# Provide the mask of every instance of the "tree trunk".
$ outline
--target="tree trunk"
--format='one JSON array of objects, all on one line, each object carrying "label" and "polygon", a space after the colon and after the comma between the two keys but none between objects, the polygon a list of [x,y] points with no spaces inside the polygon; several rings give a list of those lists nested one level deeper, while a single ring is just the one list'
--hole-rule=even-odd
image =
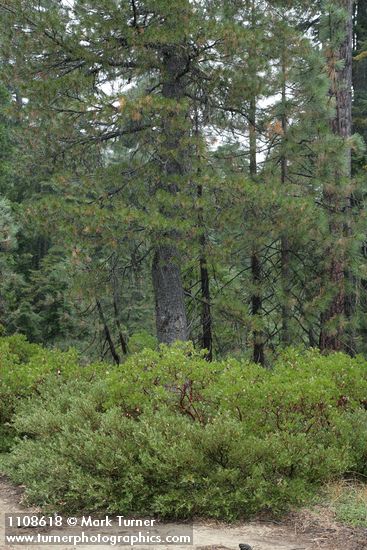
[{"label": "tree trunk", "polygon": [[111,336],[111,335],[102,307],[100,300],[96,299],[96,303],[101,323],[102,323],[104,331],[106,342],[108,343],[110,351],[111,354],[115,363],[119,365],[120,363],[120,358],[117,352]]},{"label": "tree trunk", "polygon": [[153,286],[155,291],[156,322],[158,342],[170,344],[178,340],[184,341],[188,339],[188,333],[186,316],[184,304],[184,294],[179,266],[179,255],[176,247],[172,245],[165,244],[156,246],[153,260],[152,269]]},{"label": "tree trunk", "polygon": [[[200,205],[198,213],[198,225],[200,233],[199,239],[200,253],[199,263],[200,269],[201,299],[201,314],[202,336],[202,348],[207,350],[206,359],[211,362],[212,358],[212,328],[211,305],[210,282],[209,274],[207,266],[206,247],[206,237],[204,231],[204,222],[203,209]],[[202,185],[197,185],[197,193],[199,200],[202,198],[203,192]]]},{"label": "tree trunk", "polygon": [[[252,316],[256,317],[260,317],[262,313],[262,299],[261,284],[262,280],[261,257],[257,246],[254,246],[252,251],[251,260],[251,272],[253,289],[251,299],[251,308]],[[255,179],[257,172],[257,147],[256,124],[256,97],[251,97],[250,106],[249,138],[250,160],[250,176]],[[264,341],[264,332],[254,327],[253,334],[253,361],[264,366],[265,364]]]},{"label": "tree trunk", "polygon": [[[212,361],[212,330],[210,286],[209,273],[207,267],[207,262],[205,252],[205,242],[201,243],[200,268],[201,294],[202,298],[202,309],[201,313],[202,329],[202,348],[208,350],[206,357],[207,361]],[[205,236],[203,236],[204,242],[205,240]]]},{"label": "tree trunk", "polygon": [[[367,57],[357,60],[353,64],[353,83],[354,95],[353,102],[355,109],[353,120],[353,132],[358,133],[363,137],[367,145]],[[354,51],[357,55],[367,50],[367,2],[364,0],[359,0],[356,2],[355,25],[355,30],[354,34],[355,38]]]},{"label": "tree trunk", "polygon": [[[281,312],[282,318],[281,341],[284,346],[288,346],[291,344],[290,325],[291,313],[289,303],[289,295],[291,291],[290,278],[291,278],[290,265],[290,241],[287,230],[281,237],[281,273],[282,295],[282,305]],[[283,149],[281,159],[281,180],[282,186],[285,186],[287,181],[288,161],[284,147],[284,143],[286,139],[287,129],[286,96],[287,66],[285,53],[283,51],[282,62],[282,115],[281,119],[283,139]]]},{"label": "tree trunk", "polygon": [[[152,279],[155,296],[157,337],[159,342],[170,344],[177,340],[188,340],[188,331],[183,288],[180,269],[180,254],[177,246],[179,235],[175,230],[162,231],[154,236],[157,243],[154,250],[154,256],[152,266]],[[164,149],[160,154],[160,160],[163,167],[162,180],[156,189],[162,189],[174,196],[178,192],[180,179],[187,175],[188,163],[187,146],[182,142],[187,135],[185,128],[185,118],[179,110],[167,108],[167,112],[164,123],[163,130],[165,138]],[[178,46],[165,47],[163,54],[163,64],[162,73],[163,81],[162,94],[164,98],[178,102],[184,97],[185,87],[185,74],[188,64],[188,59]],[[161,207],[161,213],[167,218],[173,218],[174,213],[168,204],[167,206]]]},{"label": "tree trunk", "polygon": [[[255,249],[251,258],[251,266],[252,280],[253,284],[258,290],[254,291],[251,299],[252,311],[252,316],[257,316],[261,315],[262,305],[262,298],[259,286],[262,280],[261,262],[258,253]],[[264,341],[264,336],[262,331],[254,329],[253,334],[253,359],[255,363],[260,363],[263,367],[265,364]]]},{"label": "tree trunk", "polygon": [[[202,330],[201,341],[201,348],[207,350],[206,359],[211,362],[212,358],[213,339],[212,332],[211,300],[210,285],[210,278],[207,263],[207,242],[205,230],[204,208],[202,204],[203,190],[203,186],[199,183],[197,186],[197,194],[199,205],[198,209],[197,222],[199,234],[199,263],[200,275],[201,297],[201,326]],[[195,113],[195,126],[196,148],[195,154],[196,158],[199,163],[197,173],[199,178],[201,174],[201,165],[202,159],[200,153],[199,140],[200,136],[199,119],[199,114],[196,106]]]},{"label": "tree trunk", "polygon": [[114,266],[112,269],[112,278],[113,300],[113,305],[115,321],[118,334],[119,338],[120,345],[123,355],[126,355],[128,352],[127,342],[123,334],[120,318],[121,306],[120,294],[119,289],[119,280],[116,274]]},{"label": "tree trunk", "polygon": [[[335,182],[326,186],[323,193],[324,203],[330,215],[329,227],[333,243],[328,250],[328,255],[330,259],[328,274],[329,283],[333,289],[333,295],[328,306],[321,317],[320,350],[342,350],[345,346],[345,335],[344,320],[346,312],[345,272],[346,268],[346,253],[344,243],[348,221],[344,216],[344,220],[339,219],[341,212],[347,212],[351,200],[344,196],[342,186],[342,180],[351,177],[351,150],[346,144],[345,160],[343,168],[335,171]],[[330,74],[332,74],[330,95],[335,98],[336,108],[336,115],[331,124],[333,133],[346,141],[351,136],[352,118],[352,57],[353,35],[353,0],[340,0],[341,5],[346,9],[348,15],[345,27],[345,37],[339,48],[337,58],[343,61],[343,66],[335,71],[335,65],[331,67]]]},{"label": "tree trunk", "polygon": [[[365,0],[356,0],[354,7],[354,36],[353,53],[357,58],[353,63],[352,77],[353,79],[353,88],[352,133],[358,133],[367,145],[367,57],[357,57],[367,50],[367,4]],[[357,343],[355,322],[359,289],[364,293],[367,286],[367,281],[362,279],[357,275],[349,270],[346,274],[348,285],[348,289],[346,297],[346,314],[348,318],[348,351],[352,356],[357,353]],[[357,189],[351,197],[351,205],[358,215],[359,211],[363,216],[364,204],[364,195],[363,190]],[[363,171],[367,161],[367,156],[365,154],[352,160],[352,176],[360,174]],[[361,247],[362,256],[366,259],[366,247],[364,242]],[[361,335],[364,340],[366,335]]]}]

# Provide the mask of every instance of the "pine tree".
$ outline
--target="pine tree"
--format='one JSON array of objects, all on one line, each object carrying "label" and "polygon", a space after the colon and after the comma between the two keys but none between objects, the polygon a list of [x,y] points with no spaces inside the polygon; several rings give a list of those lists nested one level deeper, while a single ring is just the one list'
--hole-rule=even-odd
[{"label": "pine tree", "polygon": [[330,97],[335,103],[335,115],[331,124],[333,133],[344,141],[345,147],[341,160],[334,173],[334,182],[330,181],[324,188],[323,197],[324,203],[329,212],[329,227],[333,240],[328,251],[329,261],[329,279],[334,293],[326,310],[322,315],[322,324],[320,338],[320,349],[342,350],[345,344],[344,328],[346,309],[346,287],[345,274],[346,266],[345,233],[350,202],[348,197],[351,174],[351,152],[348,140],[351,136],[352,120],[351,116],[352,100],[352,74],[353,0],[340,0],[335,6],[329,5],[325,8],[329,10],[328,25],[325,44],[330,82]]},{"label": "pine tree", "polygon": [[[216,55],[214,46],[216,37],[206,11],[211,7],[182,0],[173,6],[165,1],[152,3],[132,1],[120,7],[105,1],[96,8],[92,2],[75,2],[72,7],[49,1],[47,11],[41,6],[35,9],[33,3],[13,1],[3,8],[11,22],[10,30],[17,21],[19,31],[15,34],[8,33],[10,42],[15,46],[15,55],[24,56],[23,77],[33,84],[25,89],[35,112],[38,106],[63,120],[57,140],[61,150],[73,146],[80,153],[81,149],[130,136],[139,137],[136,141],[139,148],[146,147],[147,164],[144,184],[149,186],[161,223],[151,234],[153,245],[152,277],[155,296],[158,340],[165,342],[189,338],[181,276],[179,241],[183,238],[180,226],[183,222],[177,214],[175,205],[190,187],[194,149],[191,142],[192,132],[189,95],[198,87],[204,66],[213,71],[206,59]],[[126,100],[124,90],[129,83],[136,87],[140,79],[145,79],[146,86],[132,102]],[[114,86],[118,82],[119,93],[104,92],[103,86]]]},{"label": "pine tree", "polygon": [[[8,291],[9,330],[25,330],[33,339],[53,342],[89,338],[100,355],[121,363],[138,333],[151,333],[155,316],[157,338],[162,342],[191,339],[208,350],[208,360],[216,353],[240,352],[265,366],[279,347],[300,343],[330,349],[356,349],[357,341],[353,330],[364,314],[355,297],[361,291],[356,272],[363,263],[356,252],[364,231],[362,162],[354,161],[355,181],[350,180],[350,149],[358,142],[351,138],[350,117],[351,85],[351,3],[299,2],[248,0],[180,2],[130,0],[125,3],[81,1],[66,3],[54,1],[11,0],[0,5],[3,30],[2,47],[4,80],[12,93],[13,116],[19,126],[15,141],[17,160],[3,186],[6,196],[21,205],[18,213],[32,215],[32,223],[21,223],[15,264],[16,292]],[[355,14],[357,27],[355,87],[357,91],[364,51],[363,6]],[[354,112],[362,112],[362,99],[355,93]]]}]

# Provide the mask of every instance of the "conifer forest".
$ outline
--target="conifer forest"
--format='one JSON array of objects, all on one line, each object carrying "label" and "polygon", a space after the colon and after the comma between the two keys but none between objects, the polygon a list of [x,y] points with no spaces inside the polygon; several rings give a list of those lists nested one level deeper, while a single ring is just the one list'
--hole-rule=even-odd
[{"label": "conifer forest", "polygon": [[[0,470],[27,487],[29,502],[73,509],[129,510],[175,518],[201,516],[232,520],[266,509],[277,513],[306,500],[316,486],[352,471],[367,475],[367,0],[0,0],[0,452]],[[73,417],[89,442],[97,465],[92,465],[87,445],[65,428]],[[119,451],[114,465],[106,444],[97,446],[96,435]],[[51,495],[48,473],[57,466],[59,479]],[[236,453],[231,443],[241,441],[246,447]],[[189,447],[197,459],[189,464]]]},{"label": "conifer forest", "polygon": [[270,365],[279,348],[295,345],[345,351],[351,355],[367,352],[366,176],[367,96],[367,5],[349,0],[317,2],[237,0],[163,1],[7,0],[1,3],[1,323],[5,334],[20,332],[33,341],[64,347],[75,345],[87,354],[120,363],[129,351],[129,342],[190,340],[207,351],[208,358],[241,353],[264,365]]}]

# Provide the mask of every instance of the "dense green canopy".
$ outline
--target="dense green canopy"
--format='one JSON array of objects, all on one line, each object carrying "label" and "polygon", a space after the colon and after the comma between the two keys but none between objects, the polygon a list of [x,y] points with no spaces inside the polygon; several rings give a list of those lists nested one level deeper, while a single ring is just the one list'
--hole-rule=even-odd
[{"label": "dense green canopy", "polygon": [[366,353],[365,193],[366,81],[367,18],[364,3],[347,0],[311,2],[250,0],[176,0],[102,0],[98,2],[83,0],[0,0],[1,37],[0,142],[0,271],[0,320],[5,333],[23,332],[33,341],[66,348],[73,345],[92,357],[107,357],[119,364],[128,352],[161,341],[190,340],[207,350],[207,357],[242,353],[267,366],[278,349],[289,344]]}]

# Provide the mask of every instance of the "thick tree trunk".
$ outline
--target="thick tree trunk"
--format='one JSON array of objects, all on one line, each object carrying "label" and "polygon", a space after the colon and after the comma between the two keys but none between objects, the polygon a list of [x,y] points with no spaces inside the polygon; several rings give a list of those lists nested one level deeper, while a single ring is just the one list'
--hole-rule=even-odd
[{"label": "thick tree trunk", "polygon": [[[327,186],[324,190],[323,196],[326,207],[330,213],[331,218],[329,224],[333,244],[327,252],[330,259],[328,278],[333,291],[333,295],[328,306],[321,317],[320,349],[325,350],[341,350],[345,348],[345,324],[344,320],[346,312],[346,292],[345,287],[346,253],[344,244],[348,222],[344,213],[344,220],[341,219],[341,212],[347,212],[350,201],[345,195],[342,186],[342,180],[351,177],[351,150],[346,146],[344,166],[335,172],[335,181]],[[346,9],[348,15],[345,27],[345,37],[339,48],[338,58],[344,62],[341,69],[335,71],[335,66],[331,68],[331,96],[335,98],[336,106],[336,115],[332,122],[332,129],[334,133],[346,141],[351,135],[352,123],[352,58],[353,36],[353,0],[339,0],[341,5]]]},{"label": "thick tree trunk", "polygon": [[[158,341],[164,343],[171,343],[177,340],[188,340],[188,331],[183,288],[180,270],[180,254],[178,250],[178,243],[179,235],[177,231],[170,230],[161,232],[155,235],[156,243],[152,267],[152,279],[155,296],[156,312],[156,324]],[[162,180],[157,187],[164,190],[174,196],[179,190],[180,181],[187,173],[188,163],[187,144],[185,148],[183,141],[187,134],[183,115],[176,110],[167,108],[163,130],[165,138],[164,150],[160,152],[160,160],[163,167]],[[188,64],[188,60],[185,56],[183,50],[176,46],[167,47],[163,53],[163,64],[162,75],[163,81],[162,94],[164,98],[178,102],[184,97],[185,87],[185,74]],[[161,206],[161,213],[172,220],[174,214],[170,205]]]},{"label": "thick tree trunk", "polygon": [[165,244],[156,246],[153,260],[152,269],[153,286],[155,291],[156,319],[157,335],[159,342],[170,344],[178,340],[186,341],[188,337],[188,333],[186,316],[184,304],[184,294],[179,266],[180,260],[177,248],[172,245]]},{"label": "thick tree trunk", "polygon": [[[348,16],[346,21],[345,38],[342,43],[339,50],[339,59],[343,61],[343,67],[336,74],[335,80],[332,92],[336,100],[336,116],[332,122],[332,128],[334,133],[346,140],[351,136],[352,130],[352,63],[353,41],[353,8],[354,0],[339,0],[347,12]],[[343,175],[350,178],[351,174],[351,151],[350,147],[346,149],[346,164],[345,171]]]}]

